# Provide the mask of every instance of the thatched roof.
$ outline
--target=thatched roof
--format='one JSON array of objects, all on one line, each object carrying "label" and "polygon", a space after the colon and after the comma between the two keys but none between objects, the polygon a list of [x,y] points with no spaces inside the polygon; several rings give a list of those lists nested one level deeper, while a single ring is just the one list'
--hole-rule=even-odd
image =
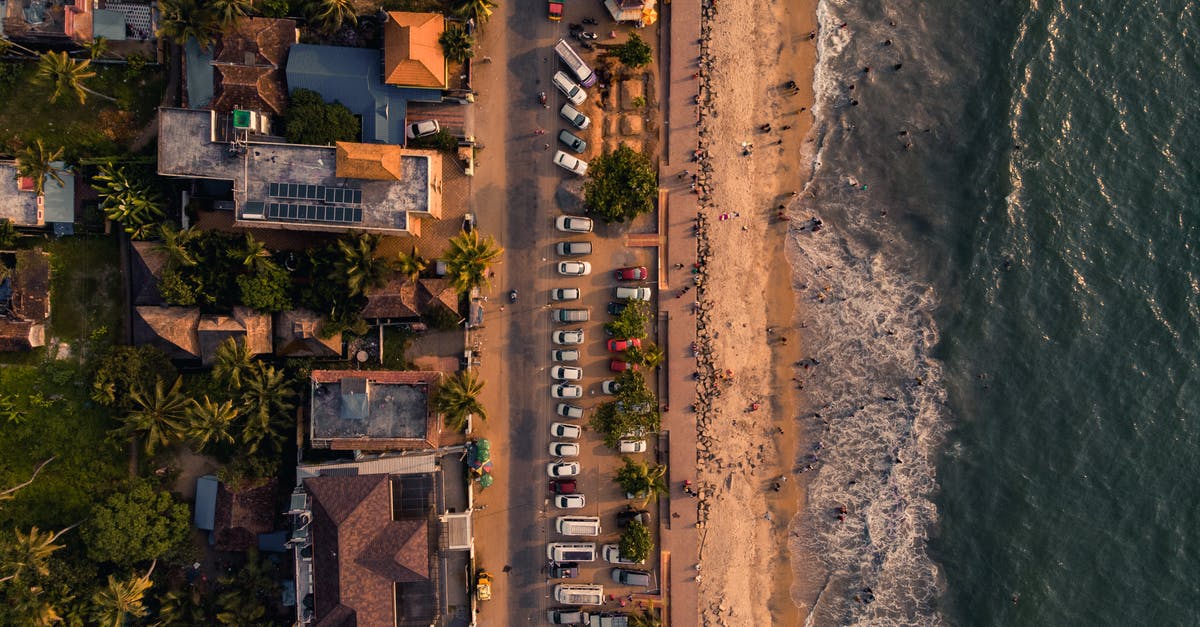
[{"label": "thatched roof", "polygon": [[324,315],[305,309],[299,309],[278,313],[274,326],[275,355],[294,357],[341,357],[343,352],[342,345],[342,337],[340,333],[327,338],[320,337],[324,324]]},{"label": "thatched roof", "polygon": [[211,364],[220,345],[227,339],[232,337],[245,342],[251,354],[263,354],[272,352],[271,336],[272,324],[271,315],[257,312],[247,307],[238,306],[228,315],[213,314],[201,316],[197,326],[197,335],[201,350],[202,362],[206,365]]},{"label": "thatched roof", "polygon": [[173,359],[191,360],[200,358],[201,350],[196,331],[200,315],[199,309],[186,307],[165,307],[139,306],[134,308],[133,325],[134,345],[151,344],[162,350]]},{"label": "thatched roof", "polygon": [[388,318],[393,319],[414,318],[419,317],[419,309],[416,296],[417,288],[415,283],[406,277],[400,276],[394,276],[382,287],[368,291],[367,296],[367,303],[362,313],[364,319],[371,320]]},{"label": "thatched roof", "polygon": [[459,313],[459,293],[451,287],[450,282],[445,279],[418,279],[418,303],[422,312],[428,311],[432,307],[443,307],[454,313]]},{"label": "thatched roof", "polygon": [[155,243],[143,241],[136,241],[131,243],[131,252],[130,259],[131,271],[129,276],[131,297],[134,305],[165,305],[158,286],[159,282],[168,257]]}]

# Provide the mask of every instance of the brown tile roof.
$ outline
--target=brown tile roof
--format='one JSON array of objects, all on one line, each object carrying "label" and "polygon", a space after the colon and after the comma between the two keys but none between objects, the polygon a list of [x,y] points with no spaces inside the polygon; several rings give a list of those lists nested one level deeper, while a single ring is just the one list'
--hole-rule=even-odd
[{"label": "brown tile roof", "polygon": [[279,115],[286,109],[287,99],[284,70],[288,50],[297,38],[295,20],[252,17],[243,17],[225,31],[214,49],[214,95],[210,107],[218,111],[229,111],[236,107],[262,111]]},{"label": "brown tile roof", "polygon": [[294,20],[257,17],[242,17],[224,31],[214,50],[214,62],[247,65],[265,65],[280,67],[285,66],[287,49],[296,42],[296,31],[297,25]]},{"label": "brown tile roof", "polygon": [[132,298],[134,305],[161,305],[165,304],[158,287],[160,278],[168,257],[155,243],[143,241],[131,242],[130,271],[130,286]]},{"label": "brown tile roof", "polygon": [[220,484],[218,489],[215,512],[215,548],[220,551],[243,551],[257,545],[257,536],[275,530],[275,499],[277,488],[277,479],[272,478],[263,486],[235,492],[230,491],[226,484]]},{"label": "brown tile roof", "polygon": [[368,291],[367,296],[367,303],[362,312],[362,317],[367,320],[389,318],[414,318],[419,316],[416,294],[416,284],[406,277],[394,276],[382,287]]},{"label": "brown tile roof", "polygon": [[227,112],[237,108],[281,115],[287,108],[287,96],[284,85],[285,76],[282,70],[265,67],[253,67],[233,65],[215,65],[214,70],[214,95],[209,107],[220,112]]},{"label": "brown tile roof", "polygon": [[459,314],[459,295],[450,285],[447,279],[419,279],[418,302],[422,311],[427,311],[429,307],[439,305]]},{"label": "brown tile roof", "polygon": [[384,83],[403,86],[438,88],[446,88],[446,63],[443,50],[438,40],[445,28],[444,18],[441,14],[429,13],[389,12],[384,34]]},{"label": "brown tile roof", "polygon": [[217,350],[224,341],[231,337],[244,341],[252,354],[263,354],[272,352],[272,323],[270,314],[260,313],[243,306],[236,306],[229,315],[215,314],[201,315],[196,329],[203,364],[208,365],[213,362]]},{"label": "brown tile roof", "polygon": [[376,180],[400,180],[402,173],[401,158],[403,151],[398,145],[388,144],[371,144],[347,142],[336,142],[336,158],[335,173],[337,177]]},{"label": "brown tile roof", "polygon": [[[313,501],[312,539],[313,543],[315,591],[314,613],[317,625],[335,624],[362,627],[394,627],[397,621],[396,604],[396,584],[429,582],[431,576],[428,520],[393,521],[391,481],[387,475],[363,475],[359,476],[326,476],[307,479],[303,482]],[[347,610],[353,611],[353,623],[346,621]]]},{"label": "brown tile roof", "polygon": [[8,352],[25,351],[35,347],[44,346],[45,326],[42,322],[0,320],[0,352]]},{"label": "brown tile roof", "polygon": [[443,375],[439,372],[427,371],[355,370],[313,370],[311,374],[312,380],[317,383],[333,383],[348,379],[360,379],[383,384],[433,384],[440,380]]},{"label": "brown tile roof", "polygon": [[12,311],[19,318],[36,322],[46,320],[50,314],[50,256],[39,248],[28,250],[16,252],[16,261],[12,283]]},{"label": "brown tile roof", "polygon": [[199,309],[186,307],[165,307],[139,306],[134,308],[133,325],[134,345],[151,344],[162,350],[173,359],[199,359],[201,354],[196,329],[200,314]]},{"label": "brown tile roof", "polygon": [[277,314],[274,329],[276,355],[295,357],[342,357],[342,335],[338,333],[328,338],[321,338],[324,318],[321,314],[303,309],[297,309]]}]

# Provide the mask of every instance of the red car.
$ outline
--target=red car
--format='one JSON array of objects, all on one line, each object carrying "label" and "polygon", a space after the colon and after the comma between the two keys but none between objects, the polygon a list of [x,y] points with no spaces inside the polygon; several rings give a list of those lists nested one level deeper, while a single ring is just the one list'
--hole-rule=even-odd
[{"label": "red car", "polygon": [[610,370],[614,372],[621,372],[632,369],[636,370],[637,366],[626,361],[617,359],[610,360]]},{"label": "red car", "polygon": [[628,267],[626,268],[622,268],[615,271],[615,278],[618,280],[643,280],[647,278],[648,274],[646,267]]},{"label": "red car", "polygon": [[555,494],[575,494],[577,487],[577,482],[573,479],[558,479],[549,482],[549,490]]},{"label": "red car", "polygon": [[627,350],[632,347],[641,348],[641,341],[637,338],[632,339],[612,339],[608,341],[607,346],[608,350],[612,352],[622,352]]}]

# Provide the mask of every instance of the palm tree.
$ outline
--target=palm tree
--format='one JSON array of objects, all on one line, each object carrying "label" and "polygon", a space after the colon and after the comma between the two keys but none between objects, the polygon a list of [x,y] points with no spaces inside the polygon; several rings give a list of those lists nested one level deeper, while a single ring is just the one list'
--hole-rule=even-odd
[{"label": "palm tree", "polygon": [[310,14],[312,21],[320,25],[325,32],[332,33],[340,29],[345,22],[355,26],[358,22],[353,0],[314,0],[310,6]]},{"label": "palm tree", "polygon": [[642,347],[632,346],[625,353],[626,360],[632,363],[638,364],[650,369],[656,368],[662,364],[665,359],[664,353],[661,347],[651,342],[645,342]]},{"label": "palm tree", "polygon": [[40,57],[37,71],[34,80],[39,83],[52,86],[53,90],[48,101],[54,103],[66,92],[74,93],[82,106],[85,102],[88,94],[94,95],[115,102],[115,99],[90,89],[83,85],[85,81],[96,76],[96,72],[89,70],[91,59],[80,60],[74,59],[67,56],[66,52],[46,52]]},{"label": "palm tree", "polygon": [[415,244],[411,254],[399,253],[394,266],[396,271],[403,276],[414,281],[419,278],[421,272],[425,270],[427,266],[427,262],[419,253],[418,249]]},{"label": "palm tree", "polygon": [[488,272],[491,265],[498,262],[503,253],[503,248],[497,245],[492,237],[480,238],[478,231],[458,233],[449,242],[451,248],[444,254],[450,284],[460,293],[467,293],[474,287],[489,285]]},{"label": "palm tree", "polygon": [[242,443],[250,454],[256,451],[264,439],[276,440],[280,437],[278,429],[286,424],[287,413],[296,407],[290,400],[297,394],[288,384],[283,372],[277,370],[272,366],[256,363],[251,375],[245,380],[240,401],[241,414],[246,416],[247,420],[243,427]]},{"label": "palm tree", "polygon": [[56,167],[50,165],[54,162],[60,160],[63,154],[63,149],[49,150],[45,147],[41,139],[36,139],[33,144],[25,146],[17,155],[17,177],[22,178],[28,177],[33,181],[35,195],[43,195],[45,180],[48,177],[56,181],[61,188],[65,184]]},{"label": "palm tree", "polygon": [[158,618],[164,626],[181,625],[201,625],[210,623],[204,607],[204,599],[198,586],[190,586],[190,590],[173,589],[164,594],[160,601],[160,607],[158,613]]},{"label": "palm tree", "polygon": [[254,271],[263,269],[268,263],[272,262],[271,257],[271,253],[263,242],[254,238],[248,231],[245,235],[244,247],[240,250],[230,249],[229,254],[249,270]]},{"label": "palm tree", "polygon": [[206,395],[202,401],[194,404],[189,411],[189,421],[184,430],[185,435],[193,442],[198,450],[202,450],[210,444],[233,443],[234,438],[231,432],[231,427],[238,414],[237,409],[233,407],[233,402],[228,400],[219,404],[210,400]]},{"label": "palm tree", "polygon": [[188,248],[188,244],[197,238],[201,233],[193,226],[179,231],[167,222],[158,227],[161,241],[156,248],[166,253],[168,257],[168,263],[175,266],[194,267],[199,263],[199,259],[193,251]]},{"label": "palm tree", "polygon": [[643,497],[643,507],[660,496],[669,493],[665,482],[666,466],[659,464],[650,466],[643,462],[626,457],[623,464],[614,477],[614,481],[618,483],[627,494]]},{"label": "palm tree", "polygon": [[454,12],[461,17],[465,19],[474,19],[476,23],[482,24],[490,17],[497,5],[493,0],[457,0]]},{"label": "palm tree", "polygon": [[106,627],[122,627],[130,617],[141,618],[147,614],[147,609],[144,604],[145,593],[153,586],[150,577],[156,565],[156,560],[144,576],[133,576],[127,580],[117,580],[114,575],[109,575],[106,586],[95,593],[91,599],[96,607],[94,619]]},{"label": "palm tree", "polygon": [[266,607],[265,599],[274,598],[278,592],[278,585],[273,577],[270,563],[260,558],[257,550],[252,547],[247,553],[246,564],[233,576],[226,575],[220,578],[219,583],[228,589],[216,599],[220,610],[217,616],[219,623],[227,625],[256,625],[263,615]]},{"label": "palm tree", "polygon": [[98,36],[90,42],[86,43],[85,47],[88,51],[90,59],[97,59],[103,56],[108,50],[108,39],[102,36]]},{"label": "palm tree", "polygon": [[0,247],[7,248],[13,247],[20,235],[11,219],[0,219]]},{"label": "palm tree", "polygon": [[443,380],[433,395],[432,404],[435,410],[443,415],[446,426],[458,432],[465,428],[469,415],[475,415],[482,419],[487,420],[486,410],[478,398],[484,385],[472,371],[462,371]]},{"label": "palm tree", "polygon": [[182,380],[180,376],[174,383],[169,390],[165,388],[165,383],[161,378],[157,380],[153,397],[148,398],[141,389],[134,390],[130,395],[136,407],[126,417],[122,432],[140,432],[146,435],[145,449],[148,456],[153,454],[158,445],[168,445],[178,440],[182,431],[182,424],[195,402],[181,392]]},{"label": "palm tree", "polygon": [[380,287],[386,283],[392,265],[386,259],[375,256],[381,237],[376,234],[360,233],[353,237],[338,240],[337,246],[341,256],[334,264],[334,269],[346,282],[351,297],[361,295],[370,289]]},{"label": "palm tree", "polygon": [[663,624],[661,618],[648,609],[644,609],[640,612],[629,615],[629,627],[662,627]]},{"label": "palm tree", "polygon": [[3,561],[0,565],[0,569],[7,574],[0,578],[0,583],[19,581],[26,575],[35,575],[45,577],[50,575],[48,560],[52,554],[64,546],[55,543],[59,537],[76,526],[73,525],[56,533],[42,532],[34,526],[27,535],[15,529],[15,540],[3,547]]},{"label": "palm tree", "polygon": [[194,38],[202,49],[206,49],[213,41],[215,33],[215,17],[202,0],[159,0],[160,21],[158,35],[181,45],[186,44],[188,40]]},{"label": "palm tree", "polygon": [[443,48],[444,56],[454,62],[464,62],[468,59],[473,57],[474,53],[473,49],[474,43],[473,37],[460,26],[451,24],[447,27],[438,39]]},{"label": "palm tree", "polygon": [[118,167],[110,163],[100,165],[92,184],[102,198],[101,207],[108,219],[121,223],[124,229],[137,239],[142,239],[159,230],[158,226],[164,214],[158,203],[158,196],[145,180],[131,178],[123,167]]},{"label": "palm tree", "polygon": [[223,28],[234,22],[241,17],[249,15],[253,9],[251,0],[209,0],[208,4],[212,16],[218,26]]},{"label": "palm tree", "polygon": [[223,341],[216,351],[213,368],[213,377],[218,381],[232,390],[237,390],[241,389],[244,377],[250,374],[255,362],[253,356],[244,339],[230,337]]}]

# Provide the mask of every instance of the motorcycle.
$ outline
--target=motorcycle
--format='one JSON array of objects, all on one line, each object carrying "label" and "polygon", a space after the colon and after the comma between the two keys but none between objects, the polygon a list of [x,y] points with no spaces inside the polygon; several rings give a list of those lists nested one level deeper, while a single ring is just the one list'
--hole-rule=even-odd
[{"label": "motorcycle", "polygon": [[585,31],[581,33],[581,38],[584,40],[594,40],[598,39],[597,33],[589,31]]},{"label": "motorcycle", "polygon": [[584,27],[580,24],[576,23],[568,23],[569,31],[573,33],[578,31],[582,31]]},{"label": "motorcycle", "polygon": [[547,105],[547,96],[545,92],[539,92],[538,96],[538,100],[539,104],[543,105]]},{"label": "motorcycle", "polygon": [[509,291],[508,295],[510,303],[514,303],[517,302],[518,295],[518,291],[515,289]]},{"label": "motorcycle", "polygon": [[586,17],[588,18],[583,18],[582,21],[584,24],[593,25],[597,25],[598,21],[594,18]]},{"label": "motorcycle", "polygon": [[586,41],[582,41],[580,45],[583,49],[590,50],[594,50],[594,45]]}]

